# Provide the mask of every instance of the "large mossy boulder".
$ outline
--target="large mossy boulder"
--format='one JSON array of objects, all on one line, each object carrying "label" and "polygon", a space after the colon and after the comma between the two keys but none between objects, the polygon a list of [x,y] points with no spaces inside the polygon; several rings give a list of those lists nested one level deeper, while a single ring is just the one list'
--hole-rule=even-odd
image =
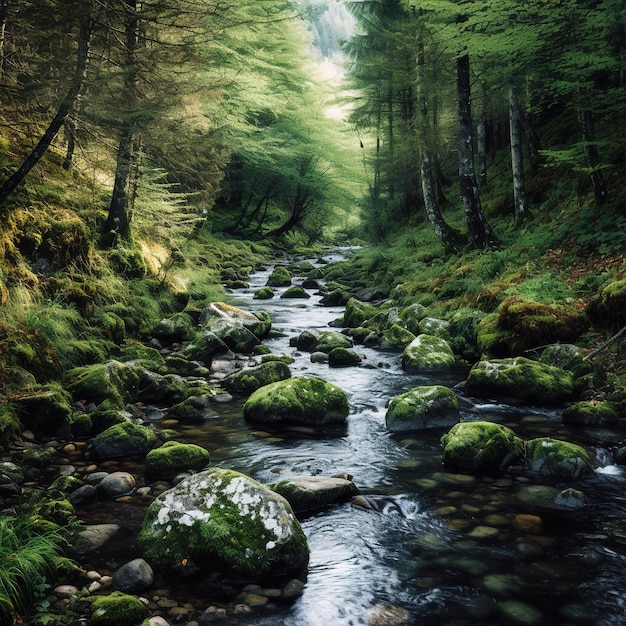
[{"label": "large mossy boulder", "polygon": [[419,323],[426,315],[426,307],[419,303],[415,303],[406,307],[399,312],[399,316],[404,327],[405,327],[415,335],[419,335],[421,332],[419,328]]},{"label": "large mossy boulder", "polygon": [[90,402],[100,403],[107,400],[120,408],[135,400],[139,389],[141,369],[133,365],[113,360],[106,363],[83,366],[70,370],[66,376],[66,388],[73,395],[75,399]]},{"label": "large mossy boulder", "polygon": [[267,337],[271,329],[271,318],[267,312],[261,311],[252,313],[227,304],[222,302],[213,302],[202,311],[199,322],[213,332],[220,336],[216,329],[222,329],[228,326],[236,327],[241,326],[245,328],[258,338],[259,341]]},{"label": "large mossy boulder", "polygon": [[449,428],[459,421],[459,401],[457,395],[451,390],[442,386],[420,386],[392,399],[386,412],[386,426],[389,431],[394,432],[434,428]]},{"label": "large mossy boulder", "polygon": [[292,281],[292,277],[289,271],[286,267],[282,266],[276,266],[268,278],[266,286],[271,287],[279,287],[290,286]]},{"label": "large mossy boulder", "polygon": [[204,330],[200,332],[198,336],[193,343],[185,347],[182,353],[187,359],[200,361],[209,367],[214,358],[228,353],[229,349],[225,342],[220,339],[214,332]]},{"label": "large mossy boulder", "polygon": [[140,372],[140,381],[137,399],[145,403],[155,403],[172,404],[180,402],[186,398],[189,394],[187,385],[181,376],[172,374],[162,375],[143,369]]},{"label": "large mossy boulder", "polygon": [[617,329],[626,325],[626,279],[621,279],[610,283],[603,288],[596,297],[593,298],[588,308],[588,314],[594,323],[610,328]]},{"label": "large mossy boulder", "polygon": [[167,441],[162,445],[149,451],[145,459],[145,470],[148,477],[159,479],[171,479],[179,473],[190,471],[196,472],[204,468],[210,463],[210,453],[203,447],[193,444],[182,443],[175,441]]},{"label": "large mossy boulder", "polygon": [[306,476],[304,477],[296,477],[284,480],[271,486],[272,490],[283,496],[289,503],[296,513],[309,513],[331,505],[347,501],[360,492],[352,481],[344,478],[334,477]]},{"label": "large mossy boulder", "polygon": [[571,372],[522,357],[495,360],[481,361],[474,365],[470,371],[465,386],[465,391],[468,395],[480,397],[494,398],[505,401],[538,404],[555,404],[570,398],[574,391],[574,379]]},{"label": "large mossy boulder", "polygon": [[563,423],[568,424],[600,426],[613,426],[618,423],[619,413],[613,403],[609,402],[582,401],[573,404],[566,408],[563,413],[562,418]]},{"label": "large mossy boulder", "polygon": [[331,350],[328,354],[328,364],[332,367],[352,367],[360,365],[361,361],[361,358],[355,351],[344,348],[338,347]]},{"label": "large mossy boulder", "polygon": [[190,341],[195,337],[196,331],[191,316],[184,312],[180,312],[159,320],[154,324],[151,330],[151,335],[157,339],[171,343],[177,342]]},{"label": "large mossy boulder", "polygon": [[523,457],[524,449],[523,441],[510,429],[502,425],[490,422],[478,421],[480,422],[466,422],[457,424],[446,434],[441,437],[441,444],[443,448],[443,461],[445,465],[461,469],[474,470],[489,470],[506,468]]},{"label": "large mossy boulder", "polygon": [[294,343],[298,350],[309,352],[322,352],[329,354],[332,349],[339,348],[350,349],[353,345],[351,338],[343,334],[336,331],[329,331],[305,330],[295,339]]},{"label": "large mossy boulder", "polygon": [[580,445],[548,438],[539,438],[527,441],[527,468],[532,472],[542,475],[574,478],[590,474],[593,470],[590,457],[586,451]]},{"label": "large mossy boulder", "polygon": [[430,335],[421,334],[417,336],[404,350],[402,356],[402,367],[406,370],[434,370],[451,367],[455,362],[455,357],[448,343],[444,339]]},{"label": "large mossy boulder", "polygon": [[360,301],[355,298],[350,298],[346,305],[343,321],[344,326],[348,328],[357,328],[363,326],[366,321],[370,319],[379,312],[378,308],[369,304]]},{"label": "large mossy boulder", "polygon": [[241,324],[237,323],[232,323],[226,320],[218,319],[211,323],[211,331],[224,342],[229,349],[234,352],[240,354],[251,354],[260,343],[260,339],[250,330]]},{"label": "large mossy boulder", "polygon": [[124,593],[120,591],[115,591],[110,594],[98,596],[94,598],[91,604],[91,619],[90,623],[94,626],[140,626],[148,616],[148,608],[138,597]]},{"label": "large mossy boulder", "polygon": [[100,433],[95,437],[88,441],[87,448],[89,455],[99,460],[133,457],[145,457],[149,450],[156,444],[157,438],[155,434],[150,428],[130,422],[125,422],[110,427]]},{"label": "large mossy boulder", "polygon": [[252,421],[270,424],[284,422],[294,422],[312,425],[341,424],[345,423],[349,410],[349,404],[345,393],[338,387],[329,383],[321,378],[295,378],[270,384],[257,390],[248,398],[243,408],[245,418]]},{"label": "large mossy boulder", "polygon": [[38,437],[58,437],[62,439],[68,439],[70,435],[70,426],[72,414],[71,395],[57,383],[51,383],[39,386],[31,392],[23,393],[17,396],[12,402],[12,406],[20,418],[23,427],[30,430]]},{"label": "large mossy boulder", "polygon": [[295,285],[289,287],[282,293],[280,297],[284,299],[309,299],[311,296],[300,286]]},{"label": "large mossy boulder", "polygon": [[136,542],[144,558],[157,569],[165,573],[192,574],[216,572],[229,576],[238,575],[252,581],[258,581],[278,575],[296,574],[307,566],[309,552],[306,538],[289,504],[284,498],[267,487],[238,472],[217,468],[211,468],[183,480],[174,487],[158,496],[148,509]]},{"label": "large mossy boulder", "polygon": [[389,328],[383,330],[380,337],[382,345],[387,348],[394,349],[403,349],[412,343],[416,338],[415,334],[397,324],[392,324]]},{"label": "large mossy boulder", "polygon": [[260,388],[266,385],[291,378],[291,372],[287,364],[277,360],[266,362],[254,367],[241,370],[228,376],[221,381],[222,386],[232,393],[250,394]]}]

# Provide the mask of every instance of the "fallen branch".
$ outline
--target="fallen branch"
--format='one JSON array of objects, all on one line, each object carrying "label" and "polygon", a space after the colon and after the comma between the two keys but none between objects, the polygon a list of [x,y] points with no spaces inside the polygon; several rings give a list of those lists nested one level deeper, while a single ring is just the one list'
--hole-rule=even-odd
[{"label": "fallen branch", "polygon": [[586,355],[583,359],[583,361],[589,360],[595,357],[596,355],[610,346],[626,333],[626,325],[620,331],[604,343]]}]

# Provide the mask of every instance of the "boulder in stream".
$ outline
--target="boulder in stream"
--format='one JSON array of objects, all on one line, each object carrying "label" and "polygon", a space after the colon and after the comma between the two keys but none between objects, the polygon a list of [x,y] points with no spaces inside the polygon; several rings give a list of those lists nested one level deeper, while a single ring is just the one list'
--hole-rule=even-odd
[{"label": "boulder in stream", "polygon": [[130,422],[126,422],[109,427],[87,442],[87,450],[92,457],[99,459],[113,459],[131,457],[144,457],[151,448],[156,444],[157,438],[154,432],[149,428]]},{"label": "boulder in stream", "polygon": [[338,387],[322,379],[313,377],[301,377],[277,382],[260,388],[249,397],[243,407],[244,417],[248,420],[269,424],[284,422],[294,422],[311,425],[344,424],[349,412],[349,406],[346,394]]},{"label": "boulder in stream", "polygon": [[537,438],[527,442],[527,466],[530,471],[541,475],[574,478],[591,474],[593,469],[588,453],[580,445],[548,438]]},{"label": "boulder in stream", "polygon": [[338,477],[304,476],[284,480],[271,486],[274,491],[285,497],[296,513],[309,512],[322,509],[327,506],[347,501],[360,492],[353,481]]},{"label": "boulder in stream", "polygon": [[160,446],[149,451],[145,460],[145,472],[148,477],[158,479],[170,479],[182,472],[191,471],[198,471],[207,466],[210,460],[210,453],[201,446],[173,441],[167,441]]},{"label": "boulder in stream", "polygon": [[287,286],[291,285],[292,277],[289,271],[286,267],[282,266],[276,266],[268,278],[266,285],[270,287],[278,287]]},{"label": "boulder in stream", "polygon": [[113,360],[105,363],[82,366],[71,370],[67,374],[67,388],[75,398],[98,403],[107,400],[121,408],[126,404],[135,400],[138,393],[141,369],[133,365]]},{"label": "boulder in stream", "polygon": [[291,377],[291,372],[287,364],[277,360],[266,362],[254,367],[244,369],[229,375],[221,381],[222,386],[232,393],[236,393],[249,394],[261,387],[281,380],[285,380]]},{"label": "boulder in stream", "polygon": [[284,498],[267,487],[238,472],[217,468],[212,468],[187,478],[156,498],[147,511],[136,543],[148,562],[161,571],[183,575],[191,575],[201,572],[217,572],[228,576],[237,575],[251,581],[262,580],[271,576],[297,573],[307,566],[309,554],[307,540],[289,504]]},{"label": "boulder in stream", "polygon": [[432,335],[422,334],[416,337],[404,350],[402,357],[402,367],[406,370],[433,370],[445,368],[452,366],[455,362],[455,357],[448,343],[443,339]]},{"label": "boulder in stream", "polygon": [[451,427],[459,421],[459,401],[457,395],[451,390],[443,386],[420,386],[391,400],[386,415],[386,428],[392,432],[401,432],[411,430]]},{"label": "boulder in stream", "polygon": [[220,334],[215,329],[223,329],[227,327],[231,327],[242,326],[248,330],[260,340],[268,336],[271,329],[271,319],[268,313],[263,311],[253,312],[246,311],[222,302],[213,302],[204,309],[200,317],[200,324],[204,325],[207,329]]}]

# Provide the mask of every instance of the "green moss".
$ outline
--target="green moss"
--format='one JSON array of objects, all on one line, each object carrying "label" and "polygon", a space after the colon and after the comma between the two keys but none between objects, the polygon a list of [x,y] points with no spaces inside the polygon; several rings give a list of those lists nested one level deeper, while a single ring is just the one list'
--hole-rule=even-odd
[{"label": "green moss", "polygon": [[281,294],[280,298],[291,299],[307,299],[311,297],[302,287],[293,285],[289,287]]},{"label": "green moss", "polygon": [[588,311],[590,316],[595,323],[612,328],[620,328],[626,325],[626,278],[609,283],[601,291],[590,303]]},{"label": "green moss", "polygon": [[276,287],[287,286],[291,285],[292,278],[289,272],[286,267],[282,266],[276,266],[272,272],[267,281],[267,287]]},{"label": "green moss", "polygon": [[138,626],[148,617],[148,607],[138,598],[118,591],[114,591],[109,595],[96,597],[91,604],[91,623],[95,626]]},{"label": "green moss", "polygon": [[286,355],[264,354],[261,359],[262,363],[277,361],[288,365],[295,363],[295,359]]},{"label": "green moss", "polygon": [[191,341],[196,337],[196,332],[193,321],[187,313],[181,312],[159,320],[154,324],[151,330],[151,335],[158,339],[170,342],[174,342]]},{"label": "green moss", "polygon": [[63,434],[69,434],[69,422],[72,414],[71,395],[63,389],[59,383],[50,383],[45,385],[36,386],[33,391],[21,395],[11,403],[17,412],[24,427],[30,429],[38,435],[59,436]]},{"label": "green moss", "polygon": [[0,403],[0,447],[4,447],[16,438],[22,428],[21,423],[15,411],[8,405]]},{"label": "green moss", "polygon": [[391,327],[383,331],[381,337],[384,345],[394,348],[403,349],[413,341],[416,339],[416,335],[397,324],[393,324]]},{"label": "green moss", "polygon": [[270,287],[263,287],[255,292],[253,298],[256,299],[260,299],[264,300],[273,298],[275,294],[274,290]]},{"label": "green moss", "polygon": [[464,469],[476,470],[491,469],[508,466],[522,457],[524,450],[523,441],[510,429],[504,426],[490,422],[480,422],[458,423],[445,435],[440,439],[443,447],[443,462],[448,465]]},{"label": "green moss", "polygon": [[322,331],[319,335],[315,344],[315,351],[318,351],[327,353],[336,348],[345,348],[347,349],[352,347],[352,342],[348,337],[341,333],[334,331]]},{"label": "green moss", "polygon": [[108,399],[120,407],[136,398],[140,379],[139,373],[135,367],[118,361],[110,361],[106,363],[85,366],[71,370],[67,373],[67,388],[76,398],[98,403]]},{"label": "green moss", "polygon": [[163,357],[159,351],[136,341],[129,341],[121,348],[116,352],[116,359],[123,363],[132,363],[151,370],[157,372],[163,367],[165,362]]},{"label": "green moss", "polygon": [[261,364],[252,368],[247,368],[233,374],[224,379],[222,383],[229,391],[237,393],[249,394],[263,386],[279,381],[285,380],[291,377],[291,372],[288,366],[279,360],[273,360]]},{"label": "green moss", "polygon": [[339,347],[332,350],[328,353],[328,362],[331,367],[348,367],[360,365],[361,361],[360,356],[352,350]]},{"label": "green moss", "polygon": [[562,417],[564,423],[573,424],[605,426],[615,425],[618,421],[618,412],[611,402],[597,402],[585,401],[575,403],[566,408]]},{"label": "green moss", "polygon": [[191,471],[198,471],[208,465],[210,458],[209,452],[205,448],[192,444],[186,444],[173,441],[168,441],[159,447],[151,450],[146,456],[145,461],[145,469],[148,476],[158,479],[170,479],[180,472]]},{"label": "green moss", "polygon": [[94,457],[110,459],[131,456],[145,456],[150,448],[156,444],[157,439],[155,434],[150,428],[129,422],[125,422],[111,426],[89,441],[88,449]]},{"label": "green moss", "polygon": [[390,402],[386,415],[386,424],[388,429],[395,432],[410,429],[449,426],[457,421],[459,417],[459,401],[457,396],[452,390],[442,386],[421,386],[394,398]]},{"label": "green moss", "polygon": [[366,321],[370,319],[379,312],[378,308],[366,303],[360,301],[354,298],[350,298],[346,304],[344,315],[344,325],[349,328],[355,328],[363,326]]},{"label": "green moss", "polygon": [[571,443],[548,438],[531,439],[527,444],[527,467],[533,472],[544,475],[555,475],[569,477],[577,477],[592,473],[593,469],[589,455],[582,447]]},{"label": "green moss", "polygon": [[444,368],[454,364],[455,358],[449,345],[444,339],[430,335],[421,334],[405,348],[402,357],[402,367],[405,369],[420,369],[424,370]]},{"label": "green moss", "polygon": [[348,400],[344,392],[337,387],[319,378],[293,378],[289,380],[276,382],[259,389],[250,396],[244,405],[244,418],[269,423],[285,421],[294,421],[315,424],[344,423],[349,412]]},{"label": "green moss", "polygon": [[418,303],[415,303],[404,308],[400,311],[399,316],[407,329],[415,335],[419,335],[419,323],[426,315],[426,308],[422,305]]}]

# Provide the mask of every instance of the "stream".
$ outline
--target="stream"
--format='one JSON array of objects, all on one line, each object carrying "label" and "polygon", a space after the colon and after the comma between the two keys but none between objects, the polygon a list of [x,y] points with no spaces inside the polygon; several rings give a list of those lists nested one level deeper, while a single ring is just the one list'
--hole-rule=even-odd
[{"label": "stream", "polygon": [[[557,481],[524,473],[474,474],[446,471],[441,464],[440,430],[391,435],[385,428],[386,403],[393,397],[421,384],[454,386],[466,378],[468,367],[432,374],[408,374],[401,369],[400,353],[356,346],[364,358],[360,367],[334,368],[310,361],[310,355],[289,346],[289,339],[306,329],[328,330],[328,323],[343,315],[343,307],[320,307],[318,293],[307,299],[280,299],[280,287],[272,300],[253,300],[253,293],[265,285],[272,267],[251,275],[248,287],[232,292],[238,306],[248,311],[265,310],[272,316],[273,327],[285,336],[263,341],[275,353],[294,357],[293,376],[319,376],[337,385],[347,393],[351,408],[347,429],[338,434],[321,436],[301,427],[270,432],[243,421],[241,399],[215,405],[216,416],[202,425],[177,425],[178,440],[202,444],[212,453],[212,465],[237,470],[267,484],[295,476],[350,474],[363,495],[375,505],[373,511],[346,502],[301,520],[311,551],[308,578],[302,595],[292,604],[270,603],[261,609],[229,618],[228,623],[255,626],[334,626],[371,624],[486,625],[530,624],[619,626],[626,623],[626,471],[612,464],[610,454],[596,443],[614,435],[586,429],[570,429],[561,423],[560,410],[510,406],[469,399],[472,407],[462,413],[462,420],[491,420],[507,425],[524,439],[548,435],[582,444],[598,457],[598,468],[591,477],[574,481]],[[545,494],[571,487],[584,491],[588,502],[583,509],[565,511],[546,505]],[[326,260],[339,260],[341,251]]]}]

